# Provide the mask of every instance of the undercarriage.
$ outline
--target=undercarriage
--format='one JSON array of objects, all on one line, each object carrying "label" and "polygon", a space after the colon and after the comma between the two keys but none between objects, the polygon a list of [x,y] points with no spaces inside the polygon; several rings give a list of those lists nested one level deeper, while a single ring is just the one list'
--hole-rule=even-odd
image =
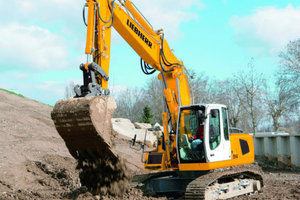
[{"label": "undercarriage", "polygon": [[252,164],[251,165],[237,166],[206,171],[189,171],[185,172],[179,171],[169,171],[145,174],[136,176],[133,179],[133,185],[139,185],[145,194],[152,195],[159,195],[177,197],[184,197],[184,199],[207,199],[211,200],[218,199],[226,199],[242,195],[262,192],[263,182],[262,172],[259,166]]}]

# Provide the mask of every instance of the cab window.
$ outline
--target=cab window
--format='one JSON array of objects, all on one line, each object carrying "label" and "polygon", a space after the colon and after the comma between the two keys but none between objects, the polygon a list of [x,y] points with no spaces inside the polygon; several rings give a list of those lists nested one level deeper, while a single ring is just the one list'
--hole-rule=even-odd
[{"label": "cab window", "polygon": [[213,109],[210,111],[209,124],[209,142],[211,150],[213,150],[217,148],[220,143],[221,139],[220,126],[220,113],[218,109]]},{"label": "cab window", "polygon": [[181,162],[203,162],[205,158],[204,153],[203,146],[203,142],[204,112],[204,108],[198,107],[200,108],[188,108],[181,110],[179,120],[179,135],[178,133],[179,141],[179,154]]},{"label": "cab window", "polygon": [[228,123],[227,110],[226,108],[222,108],[222,114],[223,122],[224,136],[225,140],[229,140],[229,132]]}]

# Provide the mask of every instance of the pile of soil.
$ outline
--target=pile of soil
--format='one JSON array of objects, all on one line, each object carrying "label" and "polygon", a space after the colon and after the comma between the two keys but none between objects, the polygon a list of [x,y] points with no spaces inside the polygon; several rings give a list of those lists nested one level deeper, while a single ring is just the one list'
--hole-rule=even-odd
[{"label": "pile of soil", "polygon": [[[63,140],[58,134],[52,121],[50,115],[53,108],[49,106],[36,101],[16,96],[0,90],[0,188],[0,199],[98,199],[157,199],[150,197],[143,197],[143,193],[139,190],[131,187],[122,197],[116,197],[111,195],[95,196],[88,192],[86,187],[82,186],[79,176],[80,170],[76,169],[78,163],[70,154]],[[123,158],[128,158],[125,165],[132,175],[137,174],[144,173],[143,166],[140,160],[141,153],[129,148],[129,144],[128,138],[120,137],[115,138],[113,147],[115,152]]]},{"label": "pile of soil", "polygon": [[[0,192],[1,190],[0,199],[42,199],[57,198],[55,199],[73,197],[73,191],[80,187],[80,183],[78,177],[78,173],[75,169],[76,163],[73,159],[56,155],[52,155],[46,154],[43,158],[38,161],[31,161],[29,160],[19,165],[15,166],[11,169],[5,169],[4,174],[1,174],[0,185]],[[15,176],[15,180],[11,182],[10,178]]]},{"label": "pile of soil", "polygon": [[[164,197],[147,197],[138,189],[131,187],[124,195],[120,197],[109,195],[94,195],[88,192],[86,187],[82,186],[79,179],[79,170],[76,169],[77,163],[75,159],[69,154],[64,142],[58,134],[50,117],[50,114],[53,108],[47,105],[31,100],[13,95],[0,90],[0,194],[0,199],[102,199],[106,200],[111,199],[167,199]],[[249,196],[243,196],[235,199],[300,199],[300,175],[299,171],[287,170],[271,170],[264,167],[264,181],[265,185],[263,193]],[[113,150],[126,160],[126,165],[132,175],[137,174],[144,173],[140,152],[130,149],[128,138],[117,136],[114,142]]]}]

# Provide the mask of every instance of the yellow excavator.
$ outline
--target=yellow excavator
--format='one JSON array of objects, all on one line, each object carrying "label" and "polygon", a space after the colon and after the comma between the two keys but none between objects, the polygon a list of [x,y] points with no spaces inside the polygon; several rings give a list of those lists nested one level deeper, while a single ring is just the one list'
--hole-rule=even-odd
[{"label": "yellow excavator", "polygon": [[253,193],[262,191],[263,183],[261,172],[255,165],[250,165],[254,160],[254,147],[252,135],[244,134],[229,134],[228,111],[226,105],[214,104],[194,104],[189,75],[183,63],[173,53],[164,37],[163,30],[155,30],[133,3],[128,0],[86,0],[83,10],[83,16],[87,29],[87,39],[85,52],[87,56],[87,63],[79,65],[83,73],[83,85],[74,87],[75,97],[57,102],[51,114],[57,130],[65,142],[72,156],[78,160],[78,168],[82,169],[80,176],[81,182],[94,192],[104,192],[98,190],[104,185],[119,185],[119,189],[129,180],[120,158],[112,149],[113,137],[110,120],[116,106],[108,88],[111,39],[111,28],[113,27],[135,51],[141,58],[140,63],[143,71],[147,76],[159,71],[158,78],[163,84],[164,113],[162,111],[162,121],[163,127],[162,134],[158,139],[157,148],[145,154],[144,167],[150,174],[138,176],[134,179],[144,184],[145,191],[157,194],[177,194],[182,195],[187,199],[225,199],[245,194]]}]

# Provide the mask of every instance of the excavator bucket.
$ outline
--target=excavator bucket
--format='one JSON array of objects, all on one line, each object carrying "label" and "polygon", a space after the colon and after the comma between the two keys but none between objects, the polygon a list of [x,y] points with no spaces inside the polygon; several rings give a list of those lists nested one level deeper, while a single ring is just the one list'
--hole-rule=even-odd
[{"label": "excavator bucket", "polygon": [[113,97],[97,97],[71,98],[58,101],[54,107],[51,116],[58,132],[65,142],[68,149],[71,154],[78,162],[77,168],[81,169],[80,176],[81,184],[85,186],[93,193],[102,194],[110,193],[116,195],[121,194],[128,189],[130,178],[123,160],[115,153],[112,147],[114,135],[113,134],[111,120],[113,113],[116,108],[116,104]]}]

